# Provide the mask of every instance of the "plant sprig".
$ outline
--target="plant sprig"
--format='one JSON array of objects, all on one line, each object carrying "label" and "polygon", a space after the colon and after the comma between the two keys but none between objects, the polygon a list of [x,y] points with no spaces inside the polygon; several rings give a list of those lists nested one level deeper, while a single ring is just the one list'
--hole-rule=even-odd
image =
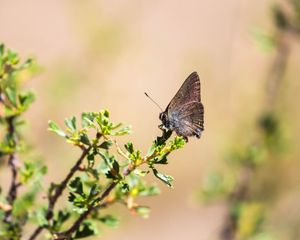
[{"label": "plant sprig", "polygon": [[[162,137],[157,137],[153,142],[147,153],[143,156],[141,151],[135,148],[131,142],[126,143],[123,150],[117,142],[116,138],[126,134],[130,134],[130,127],[124,126],[120,123],[116,124],[110,121],[108,110],[103,110],[99,112],[86,112],[82,114],[80,127],[76,118],[72,117],[65,120],[65,129],[60,128],[55,122],[49,121],[49,130],[66,139],[67,142],[82,149],[82,155],[72,168],[66,178],[59,184],[53,184],[49,191],[48,200],[48,207],[46,211],[44,224],[38,227],[31,236],[30,240],[35,239],[43,229],[47,229],[52,235],[54,239],[71,239],[86,237],[97,233],[96,223],[99,223],[100,216],[99,209],[110,206],[114,203],[122,203],[131,211],[146,217],[148,213],[149,209],[136,203],[135,199],[140,196],[152,196],[158,194],[159,190],[153,185],[148,186],[143,179],[151,170],[157,178],[169,186],[172,186],[173,177],[161,173],[157,170],[156,165],[161,164],[167,164],[167,157],[171,152],[184,146],[185,140],[181,137],[176,136],[170,141],[171,131],[163,131]],[[68,186],[69,194],[68,199],[70,206],[65,218],[56,218],[54,208],[58,199]],[[139,168],[143,165],[147,165],[149,170],[143,170]],[[65,229],[63,224],[69,220],[69,228]],[[113,145],[117,151],[117,155],[111,153]],[[71,220],[72,216],[76,218],[72,224]]]},{"label": "plant sprig", "polygon": [[[28,159],[22,161],[21,155],[25,152],[27,144],[20,133],[20,129],[24,122],[23,115],[29,108],[35,99],[34,94],[30,91],[21,91],[22,83],[34,74],[38,68],[33,59],[28,59],[23,62],[20,60],[18,54],[12,50],[5,48],[4,44],[0,44],[0,127],[1,131],[0,150],[0,161],[6,163],[11,173],[10,183],[6,195],[0,191],[0,217],[2,222],[0,225],[0,238],[11,239],[18,239],[22,235],[23,227],[28,221],[28,210],[34,205],[36,196],[41,189],[39,183],[42,177],[47,172],[46,167],[39,162]],[[19,191],[20,186],[24,189],[20,196]]]}]

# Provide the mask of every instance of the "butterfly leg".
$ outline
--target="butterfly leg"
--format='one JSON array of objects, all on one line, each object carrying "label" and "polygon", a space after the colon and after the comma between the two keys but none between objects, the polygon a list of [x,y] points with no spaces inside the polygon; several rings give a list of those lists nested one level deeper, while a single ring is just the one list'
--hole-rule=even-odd
[{"label": "butterfly leg", "polygon": [[158,128],[163,131],[164,129],[165,131],[165,128],[163,124],[160,124],[159,126],[158,124]]}]

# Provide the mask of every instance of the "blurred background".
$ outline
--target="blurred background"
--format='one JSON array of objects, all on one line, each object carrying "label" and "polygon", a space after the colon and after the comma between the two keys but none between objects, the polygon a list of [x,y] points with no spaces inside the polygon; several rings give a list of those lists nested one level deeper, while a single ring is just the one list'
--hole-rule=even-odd
[{"label": "blurred background", "polygon": [[[202,100],[205,107],[205,130],[200,140],[191,139],[185,148],[172,155],[170,163],[162,170],[175,178],[173,190],[158,182],[163,194],[151,199],[141,199],[140,203],[151,206],[151,215],[147,220],[131,215],[124,209],[116,209],[122,216],[120,226],[116,229],[102,228],[102,239],[163,239],[167,240],[184,238],[192,240],[226,239],[231,230],[240,239],[300,239],[300,219],[299,158],[298,137],[300,133],[299,122],[298,92],[300,88],[298,79],[300,42],[297,30],[297,10],[300,4],[298,0],[282,1],[271,0],[263,1],[244,1],[240,0],[212,1],[189,0],[185,1],[153,1],[49,0],[45,1],[31,0],[24,1],[0,0],[0,41],[14,49],[23,57],[34,56],[42,67],[41,73],[26,84],[37,93],[37,100],[26,116],[29,122],[26,134],[48,166],[47,183],[61,179],[78,154],[62,140],[47,131],[47,120],[52,119],[62,124],[64,118],[86,111],[97,111],[103,108],[110,109],[112,120],[133,125],[132,142],[144,152],[160,131],[157,127],[160,123],[158,117],[160,110],[144,96],[145,91],[165,108],[184,80],[193,71],[197,71],[201,78]],[[294,19],[295,32],[287,30],[285,14]],[[240,182],[246,186],[246,195],[235,194]],[[249,151],[253,163],[238,161],[247,158]],[[239,217],[232,217],[232,211],[239,209]],[[265,134],[270,137],[272,141],[265,145]],[[263,154],[262,160],[255,155],[256,151]],[[233,156],[239,163],[227,161]]]}]

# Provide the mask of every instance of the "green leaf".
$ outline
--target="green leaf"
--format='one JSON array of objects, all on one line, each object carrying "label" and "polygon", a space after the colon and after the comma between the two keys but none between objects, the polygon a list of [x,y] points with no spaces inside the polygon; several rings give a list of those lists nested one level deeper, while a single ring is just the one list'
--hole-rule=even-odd
[{"label": "green leaf", "polygon": [[103,110],[99,113],[105,117],[105,118],[109,118],[109,111],[106,109]]},{"label": "green leaf", "polygon": [[33,176],[35,171],[35,165],[29,162],[25,162],[23,168],[20,169],[20,181],[22,184],[26,184]]},{"label": "green leaf", "polygon": [[124,181],[121,181],[120,184],[123,191],[124,192],[126,193],[130,191],[130,189],[129,184]]},{"label": "green leaf", "polygon": [[176,136],[170,143],[171,147],[172,150],[176,150],[183,147],[186,143],[186,139],[185,141],[184,138],[180,136]]},{"label": "green leaf", "polygon": [[109,155],[108,156],[108,152],[105,152],[103,153],[99,151],[98,153],[104,161],[107,167],[110,168],[111,168],[111,159]]},{"label": "green leaf", "polygon": [[130,142],[129,142],[124,145],[124,146],[127,151],[131,154],[134,152],[133,144]]},{"label": "green leaf", "polygon": [[60,129],[56,123],[54,121],[50,120],[48,122],[48,130],[54,132],[60,136],[65,137],[66,137],[66,135],[64,131]]},{"label": "green leaf", "polygon": [[0,56],[1,58],[4,53],[5,48],[4,44],[0,44]]},{"label": "green leaf", "polygon": [[117,172],[115,173],[119,173],[120,167],[119,168],[119,163],[115,160],[113,163],[112,168],[113,166],[113,169]]},{"label": "green leaf", "polygon": [[111,140],[106,140],[108,141],[105,141],[99,145],[99,149],[100,148],[107,150],[108,150],[111,145],[112,147],[112,143],[113,144]]},{"label": "green leaf", "polygon": [[69,185],[70,187],[71,189],[72,187],[73,192],[78,193],[76,194],[82,195],[83,193],[83,184],[81,179],[79,178],[81,177],[76,177],[75,179],[71,181]]},{"label": "green leaf", "polygon": [[17,98],[17,96],[16,89],[11,87],[9,87],[5,89],[5,93],[10,102],[14,107],[18,107]]},{"label": "green leaf", "polygon": [[88,198],[88,202],[89,202],[95,198],[100,192],[99,187],[97,184],[93,184],[91,188],[90,189],[89,195]]},{"label": "green leaf", "polygon": [[131,130],[131,126],[126,126],[128,127],[125,127],[115,132],[112,132],[112,135],[116,136],[120,136],[128,134],[130,134]]},{"label": "green leaf", "polygon": [[100,221],[107,226],[112,227],[117,227],[118,223],[119,225],[119,220],[115,217],[111,215],[106,215],[106,216],[99,218],[99,222]]},{"label": "green leaf", "polygon": [[81,225],[81,227],[77,230],[75,234],[74,239],[78,239],[87,237],[92,236],[97,234],[97,230],[96,226],[95,226],[89,221],[84,221]]},{"label": "green leaf", "polygon": [[112,126],[112,130],[114,130],[122,126],[122,123],[117,123],[119,124],[116,124]]},{"label": "green leaf", "polygon": [[86,133],[84,133],[84,132],[80,134],[80,142],[86,145],[90,146],[91,144],[89,139]]},{"label": "green leaf", "polygon": [[91,174],[96,180],[99,180],[100,173],[99,172],[97,169],[94,169],[89,167],[87,170],[87,173]]},{"label": "green leaf", "polygon": [[151,156],[155,151],[156,150],[156,146],[155,142],[148,148],[147,155],[147,156]]},{"label": "green leaf", "polygon": [[71,192],[70,191],[68,198],[69,202],[74,202],[76,198],[76,195]]},{"label": "green leaf", "polygon": [[172,187],[172,185],[173,177],[169,175],[167,175],[160,173],[154,168],[152,169],[155,176],[166,184],[170,187]]},{"label": "green leaf", "polygon": [[105,175],[108,179],[113,179],[114,180],[118,179],[118,176],[112,171],[110,170],[106,172]]},{"label": "green leaf", "polygon": [[7,56],[10,63],[10,64],[15,65],[19,62],[19,59],[17,53],[9,49],[7,52]]},{"label": "green leaf", "polygon": [[148,218],[149,217],[150,209],[151,208],[143,206],[139,206],[135,208],[136,212],[142,217],[144,218]]},{"label": "green leaf", "polygon": [[157,138],[154,142],[154,143],[156,147],[159,146],[164,146],[167,140],[171,137],[172,133],[172,131],[170,130],[166,131],[164,130],[162,135],[161,137],[157,137]]},{"label": "green leaf", "polygon": [[28,184],[29,182],[33,183],[36,181],[40,181],[43,175],[45,175],[47,171],[47,167],[42,164],[41,162],[37,161],[32,161],[26,160],[25,159],[24,164],[19,170],[20,178],[20,182],[23,184]]},{"label": "green leaf", "polygon": [[69,211],[65,210],[59,210],[57,215],[56,213],[53,219],[53,223],[51,229],[53,232],[57,232],[61,230],[62,225],[71,217],[71,213]]},{"label": "green leaf", "polygon": [[72,133],[75,133],[76,131],[76,119],[73,115],[73,117],[68,119],[68,118],[65,119],[65,123],[68,128],[69,128]]},{"label": "green leaf", "polygon": [[160,156],[156,158],[155,159],[155,164],[168,164],[168,161],[167,156],[171,153],[169,152],[164,154],[163,154]]},{"label": "green leaf", "polygon": [[41,208],[43,209],[40,209],[40,210],[36,212],[35,217],[37,221],[39,226],[47,226],[48,224],[48,222],[46,218],[46,213],[45,209]]},{"label": "green leaf", "polygon": [[27,109],[32,102],[34,102],[35,98],[35,97],[34,93],[33,93],[29,91],[29,92],[19,94],[19,101],[21,105],[24,109]]},{"label": "green leaf", "polygon": [[85,128],[96,127],[94,121],[94,120],[97,115],[97,113],[91,112],[85,112],[81,114],[82,122],[82,127]]},{"label": "green leaf", "polygon": [[160,194],[160,189],[156,186],[151,186],[147,187],[141,191],[140,190],[139,196],[156,196],[156,195]]},{"label": "green leaf", "polygon": [[[120,129],[118,128],[122,125],[120,124],[115,124],[110,121],[109,117],[109,113],[107,110],[103,110],[98,113],[99,114],[95,117],[95,121],[99,127],[98,128],[99,133],[102,135],[113,135],[118,136],[123,135],[129,133],[129,127],[127,127]],[[117,130],[118,129],[120,130]],[[113,131],[114,130],[116,131]]]},{"label": "green leaf", "polygon": [[139,169],[135,169],[134,172],[135,174],[141,177],[147,176],[146,175],[150,172],[148,171],[143,171]]},{"label": "green leaf", "polygon": [[13,207],[13,215],[16,219],[25,217],[26,216],[29,214],[29,210],[36,205],[35,204],[35,200],[37,196],[38,193],[41,189],[40,181],[33,183],[29,189],[28,187],[28,191],[23,194],[18,196],[15,201]]},{"label": "green leaf", "polygon": [[88,164],[88,168],[92,168],[94,165],[95,161],[95,157],[94,153],[91,153],[87,155]]}]

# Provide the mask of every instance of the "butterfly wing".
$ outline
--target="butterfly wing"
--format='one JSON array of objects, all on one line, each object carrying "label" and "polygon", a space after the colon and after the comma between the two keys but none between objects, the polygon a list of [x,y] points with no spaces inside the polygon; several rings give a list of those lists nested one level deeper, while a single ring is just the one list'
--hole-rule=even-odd
[{"label": "butterfly wing", "polygon": [[184,82],[167,107],[166,111],[168,110],[172,110],[182,106],[183,105],[188,102],[193,101],[201,102],[201,98],[200,91],[201,93],[200,84],[200,80],[198,75],[197,72],[192,72],[187,78]]},{"label": "butterfly wing", "polygon": [[204,129],[203,125],[204,123],[203,118],[204,112],[204,108],[202,103],[200,102],[189,102],[184,105],[180,108],[178,112],[172,112],[172,121],[174,121],[174,129],[177,134],[184,137],[193,136],[200,138],[201,134],[201,133]]},{"label": "butterfly wing", "polygon": [[178,135],[186,137],[191,136],[195,136],[200,137],[201,133],[204,129],[204,108],[201,102],[200,88],[200,80],[198,74],[195,72],[189,75],[171,101],[167,107],[165,112],[167,113],[168,119],[171,123],[172,127]]}]

